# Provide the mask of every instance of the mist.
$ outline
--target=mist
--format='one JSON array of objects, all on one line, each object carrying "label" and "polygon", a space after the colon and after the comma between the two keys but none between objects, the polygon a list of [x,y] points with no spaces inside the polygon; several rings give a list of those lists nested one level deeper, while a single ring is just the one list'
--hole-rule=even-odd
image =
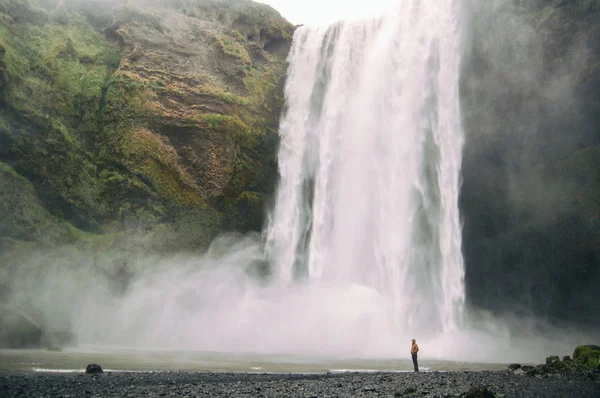
[{"label": "mist", "polygon": [[564,3],[561,7],[550,1],[527,2],[493,1],[470,3],[470,22],[461,80],[461,102],[466,139],[461,190],[461,209],[468,301],[474,306],[498,312],[513,311],[520,314],[530,314],[555,324],[568,323],[598,325],[599,314],[594,293],[600,277],[596,239],[600,230],[597,215],[597,155],[599,142],[597,104],[589,90],[595,85],[591,72],[595,56],[591,19],[595,13],[591,5]]},{"label": "mist", "polygon": [[[572,204],[582,191],[562,162],[579,149],[599,144],[597,133],[586,127],[593,121],[585,109],[586,99],[577,87],[589,58],[580,40],[569,44],[563,62],[550,63],[543,39],[525,16],[528,11],[508,1],[472,1],[465,6],[467,26],[462,44],[461,77],[461,113],[465,134],[461,178],[460,203],[467,306],[457,328],[436,333],[399,326],[394,307],[382,292],[367,285],[329,280],[284,280],[274,277],[277,265],[265,260],[265,235],[224,234],[213,241],[205,254],[153,255],[109,249],[101,258],[82,247],[35,250],[4,270],[2,304],[30,317],[45,331],[73,333],[76,339],[69,344],[74,350],[124,348],[146,350],[214,351],[231,353],[288,354],[317,358],[405,358],[412,338],[419,340],[422,359],[504,363],[515,362],[538,363],[549,355],[571,355],[575,346],[599,340],[596,289],[600,281],[598,258],[572,250],[575,243],[591,241],[598,226],[587,221],[588,207]],[[565,220],[572,232],[560,235],[553,229]],[[582,258],[589,266],[588,272],[572,268]],[[565,245],[561,250],[554,249],[558,241]],[[5,258],[5,264],[12,264],[14,259]]]},{"label": "mist", "polygon": [[[203,257],[185,256],[138,257],[129,259],[130,278],[125,289],[113,277],[105,276],[83,252],[66,258],[63,250],[33,254],[26,269],[21,269],[12,277],[11,292],[4,304],[11,308],[29,314],[47,330],[58,331],[69,329],[77,338],[66,347],[76,351],[122,349],[150,351],[205,351],[238,354],[295,355],[301,358],[383,358],[404,358],[411,338],[416,337],[422,347],[422,360],[445,360],[493,363],[525,362],[538,363],[550,354],[571,355],[574,347],[590,341],[592,337],[581,330],[553,328],[534,318],[517,317],[512,313],[500,318],[482,311],[471,311],[461,329],[421,340],[419,330],[411,334],[395,329],[388,301],[376,291],[357,285],[292,283],[269,283],[261,273],[262,255],[260,236],[225,235],[217,239]],[[119,265],[105,263],[106,270]]]}]

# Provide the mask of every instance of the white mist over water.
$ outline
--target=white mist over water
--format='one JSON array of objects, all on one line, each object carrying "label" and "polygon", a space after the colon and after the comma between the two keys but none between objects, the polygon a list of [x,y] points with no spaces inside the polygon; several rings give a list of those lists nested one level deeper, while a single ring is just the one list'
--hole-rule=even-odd
[{"label": "white mist over water", "polygon": [[299,28],[291,52],[286,94],[287,110],[280,127],[281,147],[279,155],[280,183],[276,207],[268,232],[269,260],[276,265],[279,282],[291,281],[303,274],[311,284],[355,285],[370,290],[389,306],[388,320],[395,333],[431,335],[455,330],[459,325],[464,301],[463,266],[458,205],[461,152],[464,140],[460,124],[459,83],[461,32],[459,24],[460,1],[418,1],[404,1],[381,21],[342,23],[321,29]]}]

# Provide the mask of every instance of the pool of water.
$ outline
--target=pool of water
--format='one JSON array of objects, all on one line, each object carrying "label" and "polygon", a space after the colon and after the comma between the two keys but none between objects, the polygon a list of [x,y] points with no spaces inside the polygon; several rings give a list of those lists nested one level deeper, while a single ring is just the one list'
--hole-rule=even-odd
[{"label": "pool of water", "polygon": [[[193,351],[171,351],[93,348],[78,348],[59,351],[37,350],[0,350],[0,372],[82,372],[89,363],[99,364],[107,371],[185,371],[301,373],[352,372],[403,372],[412,371],[412,363],[410,359],[326,358],[309,357],[286,355],[270,355],[247,353],[236,353]],[[419,359],[420,371],[469,371],[502,370],[507,368],[507,364],[480,363],[431,360],[424,357]]]}]

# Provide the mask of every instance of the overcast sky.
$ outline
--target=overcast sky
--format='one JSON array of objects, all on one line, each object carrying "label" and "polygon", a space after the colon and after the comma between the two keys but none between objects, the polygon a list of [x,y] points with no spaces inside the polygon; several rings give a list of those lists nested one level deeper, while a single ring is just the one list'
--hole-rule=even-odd
[{"label": "overcast sky", "polygon": [[318,25],[329,24],[339,20],[351,20],[368,18],[382,15],[385,10],[393,3],[399,0],[294,0],[254,0],[259,2],[268,4],[280,12],[282,16],[292,23],[295,24]]}]

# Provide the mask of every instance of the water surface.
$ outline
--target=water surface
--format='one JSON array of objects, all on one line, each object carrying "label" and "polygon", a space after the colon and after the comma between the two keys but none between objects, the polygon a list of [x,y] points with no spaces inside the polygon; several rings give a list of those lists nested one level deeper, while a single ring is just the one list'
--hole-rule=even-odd
[{"label": "water surface", "polygon": [[[116,349],[89,349],[55,351],[41,350],[0,350],[0,372],[82,372],[89,363],[98,363],[107,371],[188,371],[221,372],[296,373],[357,372],[403,372],[412,371],[412,362],[408,359],[375,359],[353,358],[339,359],[281,355],[267,355],[247,353],[231,353],[200,351],[159,351]],[[501,370],[506,369],[507,364],[496,364],[431,360],[422,357],[419,368],[423,371],[467,371]]]}]

